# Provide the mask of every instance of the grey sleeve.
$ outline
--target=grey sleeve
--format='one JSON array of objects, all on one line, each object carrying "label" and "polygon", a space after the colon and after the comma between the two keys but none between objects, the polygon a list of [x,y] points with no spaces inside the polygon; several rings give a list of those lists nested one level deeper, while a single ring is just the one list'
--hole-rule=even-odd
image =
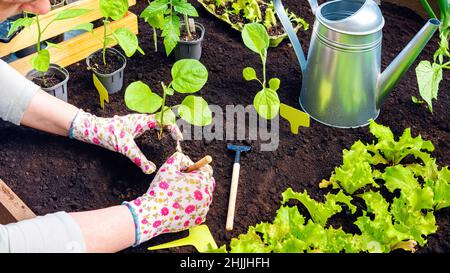
[{"label": "grey sleeve", "polygon": [[2,60],[0,60],[0,118],[18,125],[20,125],[23,115],[27,108],[31,100],[40,88],[40,87],[28,80]]},{"label": "grey sleeve", "polygon": [[60,212],[52,214],[48,214],[44,216],[40,216],[36,218],[2,226],[0,224],[0,253],[75,253],[86,252],[86,248],[83,236],[81,230],[78,225],[71,216],[64,212]]}]

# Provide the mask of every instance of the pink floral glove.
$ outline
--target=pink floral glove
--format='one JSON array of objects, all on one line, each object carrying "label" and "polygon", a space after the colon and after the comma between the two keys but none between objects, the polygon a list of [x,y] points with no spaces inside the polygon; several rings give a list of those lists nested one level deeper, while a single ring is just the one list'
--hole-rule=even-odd
[{"label": "pink floral glove", "polygon": [[194,163],[187,156],[179,152],[175,152],[159,170],[146,193],[142,196],[132,201],[122,203],[128,207],[133,215],[136,229],[136,239],[135,246],[163,233],[176,232],[187,229],[193,226],[202,224],[204,222],[210,206],[215,185],[212,168],[209,164],[196,171],[188,173],[180,172],[186,167]]},{"label": "pink floral glove", "polygon": [[[136,114],[132,114],[124,116],[115,116],[112,118],[99,118],[80,109],[77,115],[74,119],[69,133],[69,137],[85,142],[101,146],[112,151],[118,152],[126,156],[142,169],[143,172],[147,174],[153,173],[156,169],[155,164],[147,159],[138,147],[134,140],[145,132],[150,129],[160,129],[154,115]],[[171,137],[178,141],[184,139],[177,125],[173,126],[167,126],[166,129],[170,131]]]}]

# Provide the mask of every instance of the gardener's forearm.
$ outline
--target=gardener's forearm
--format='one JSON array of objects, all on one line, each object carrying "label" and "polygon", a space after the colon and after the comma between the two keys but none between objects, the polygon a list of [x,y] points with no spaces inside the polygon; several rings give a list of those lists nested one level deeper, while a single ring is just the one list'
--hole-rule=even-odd
[{"label": "gardener's forearm", "polygon": [[79,110],[78,108],[59,99],[43,91],[38,91],[31,101],[25,112],[21,121],[21,125],[28,126],[43,131],[63,136],[68,136],[71,123]]},{"label": "gardener's forearm", "polygon": [[124,206],[114,206],[114,207],[84,212],[70,213],[70,216],[73,218],[80,228],[84,237],[87,252],[94,253],[107,253],[120,251],[133,245],[136,237],[134,221],[129,209]]}]

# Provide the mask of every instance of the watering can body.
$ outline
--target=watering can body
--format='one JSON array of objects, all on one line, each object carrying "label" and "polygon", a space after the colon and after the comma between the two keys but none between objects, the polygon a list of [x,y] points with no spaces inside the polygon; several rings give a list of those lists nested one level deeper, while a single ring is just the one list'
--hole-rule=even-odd
[{"label": "watering can body", "polygon": [[330,126],[342,128],[353,128],[367,125],[371,119],[376,119],[380,111],[380,107],[392,88],[415,60],[423,48],[438,28],[440,22],[434,19],[426,25],[383,73],[381,73],[382,31],[385,22],[378,5],[372,0],[340,0],[330,1],[318,6],[317,0],[309,0],[312,9],[316,16],[307,59],[303,54],[300,44],[287,17],[282,16],[285,11],[280,0],[274,0],[275,9],[293,45],[300,63],[303,77],[300,99],[300,105],[313,119]]}]

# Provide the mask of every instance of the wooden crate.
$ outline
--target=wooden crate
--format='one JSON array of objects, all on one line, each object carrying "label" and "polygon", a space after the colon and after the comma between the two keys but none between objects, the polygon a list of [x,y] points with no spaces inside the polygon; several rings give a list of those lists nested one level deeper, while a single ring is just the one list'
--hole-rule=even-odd
[{"label": "wooden crate", "polygon": [[[64,67],[77,62],[85,58],[102,47],[102,44],[90,33],[85,33],[78,36],[74,37],[59,44],[62,48],[52,48],[49,50],[51,54],[51,63],[57,64]],[[45,15],[40,16],[41,25],[45,25],[52,20],[57,13],[63,10],[74,8],[89,9],[92,11],[79,17],[54,23],[47,29],[42,38],[43,41],[69,31],[76,26],[82,23],[92,22],[103,17],[99,10],[99,0],[81,0],[52,11]],[[25,28],[7,44],[0,44],[0,58],[10,54],[33,45],[36,43],[35,36],[37,26],[34,24],[29,28]],[[126,16],[120,20],[110,23],[110,29],[114,30],[121,27],[126,27],[138,34],[138,20],[135,14],[129,12]],[[31,70],[31,59],[36,53],[10,63],[10,65],[24,75]],[[104,28],[100,27],[94,30],[94,35],[102,36]],[[129,5],[132,6],[136,4],[136,0],[129,0]],[[109,46],[114,46],[114,43]]]}]

